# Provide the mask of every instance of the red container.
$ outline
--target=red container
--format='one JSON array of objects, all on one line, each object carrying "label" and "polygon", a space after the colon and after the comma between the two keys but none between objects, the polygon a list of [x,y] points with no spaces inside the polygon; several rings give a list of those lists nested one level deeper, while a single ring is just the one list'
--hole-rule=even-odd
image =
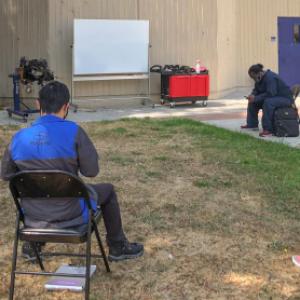
[{"label": "red container", "polygon": [[169,102],[171,107],[175,107],[175,103],[184,102],[190,102],[195,103],[198,101],[202,101],[202,106],[207,106],[207,101],[209,94],[209,90],[210,86],[209,82],[210,80],[208,71],[199,74],[193,73],[188,74],[176,73],[171,74],[168,72],[161,74],[161,103],[164,104],[166,100]]},{"label": "red container", "polygon": [[169,87],[169,97],[173,98],[178,97],[183,97],[190,96],[190,87],[191,83],[190,76],[182,75],[183,76],[178,75],[180,76],[175,75],[177,76],[170,76]]},{"label": "red container", "polygon": [[204,96],[208,97],[209,95],[209,75],[191,75],[190,78],[191,82],[190,87],[190,96],[193,97],[201,96],[204,97]]},{"label": "red container", "polygon": [[209,97],[209,75],[203,75],[193,74],[191,75],[174,75],[170,76],[169,81],[169,98],[195,97]]}]

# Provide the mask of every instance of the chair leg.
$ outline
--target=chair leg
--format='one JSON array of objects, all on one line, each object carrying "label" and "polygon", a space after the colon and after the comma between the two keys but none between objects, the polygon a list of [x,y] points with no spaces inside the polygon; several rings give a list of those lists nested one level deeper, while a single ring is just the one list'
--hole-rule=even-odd
[{"label": "chair leg", "polygon": [[38,252],[36,245],[36,243],[32,242],[30,244],[33,249],[35,253],[36,258],[37,258],[39,265],[42,271],[46,271],[45,270],[41,257]]},{"label": "chair leg", "polygon": [[107,272],[110,272],[110,269],[106,254],[101,240],[98,228],[96,222],[93,222],[93,224],[95,232],[96,237],[100,250],[101,253],[106,267]]},{"label": "chair leg", "polygon": [[17,253],[19,236],[19,232],[20,216],[18,212],[16,219],[16,226],[14,243],[13,250],[12,264],[11,273],[11,278],[9,296],[9,300],[13,300],[14,296],[15,279],[15,275],[17,260]]},{"label": "chair leg", "polygon": [[92,218],[91,209],[89,212],[88,232],[88,234],[86,246],[86,265],[85,284],[85,300],[89,300],[90,286],[90,274],[91,256],[91,216]]}]

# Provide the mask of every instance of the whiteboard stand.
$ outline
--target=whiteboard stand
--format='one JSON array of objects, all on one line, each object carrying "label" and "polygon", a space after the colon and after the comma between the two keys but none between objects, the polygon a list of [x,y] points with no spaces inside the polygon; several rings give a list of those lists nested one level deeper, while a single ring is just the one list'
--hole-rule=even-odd
[{"label": "whiteboard stand", "polygon": [[72,70],[71,93],[71,104],[74,108],[75,113],[78,107],[73,103],[73,99],[76,97],[75,92],[75,86],[76,82],[102,81],[119,80],[147,80],[147,91],[145,95],[141,95],[127,96],[128,95],[120,96],[114,96],[104,95],[92,96],[97,98],[99,100],[105,100],[109,99],[114,100],[139,99],[141,99],[141,104],[146,105],[148,101],[148,103],[152,104],[150,91],[151,87],[150,82],[150,69],[148,73],[134,74],[110,74],[100,75],[102,74],[96,75],[79,75],[81,76],[74,75]]},{"label": "whiteboard stand", "polygon": [[76,98],[74,85],[78,82],[99,81],[124,80],[148,80],[146,95],[136,95],[132,96],[126,95],[117,96],[101,95],[97,96],[97,99],[141,99],[144,106],[149,99],[151,104],[150,89],[150,67],[149,48],[151,47],[149,41],[149,20],[122,20],[84,19],[74,19],[73,43],[72,50],[71,103]]}]

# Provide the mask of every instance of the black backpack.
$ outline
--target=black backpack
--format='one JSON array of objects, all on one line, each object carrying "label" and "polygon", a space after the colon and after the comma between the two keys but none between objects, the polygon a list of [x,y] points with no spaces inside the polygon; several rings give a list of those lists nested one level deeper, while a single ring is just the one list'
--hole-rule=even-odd
[{"label": "black backpack", "polygon": [[298,112],[296,107],[287,107],[283,108],[278,108],[275,110],[274,117],[274,132],[275,136],[280,137],[298,137],[299,135],[299,119]]}]

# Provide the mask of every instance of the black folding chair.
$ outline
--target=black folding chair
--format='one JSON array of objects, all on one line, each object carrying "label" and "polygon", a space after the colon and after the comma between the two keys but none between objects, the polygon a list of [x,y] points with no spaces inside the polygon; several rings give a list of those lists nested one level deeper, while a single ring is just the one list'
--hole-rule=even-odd
[{"label": "black folding chair", "polygon": [[[64,277],[85,277],[86,282],[85,287],[85,300],[89,299],[90,283],[90,273],[91,257],[102,258],[108,273],[110,270],[108,262],[98,229],[97,224],[101,216],[101,210],[94,213],[90,202],[89,193],[89,189],[79,177],[67,172],[54,170],[46,171],[42,171],[23,171],[16,174],[10,180],[9,185],[17,210],[15,235],[13,251],[10,290],[9,299],[13,299],[14,295],[15,278],[15,274],[43,275],[52,275]],[[57,229],[29,228],[25,226],[25,217],[22,210],[20,201],[26,201],[27,198],[34,199],[42,199],[45,201],[55,200],[65,198],[74,198],[74,201],[78,201],[78,198],[84,198],[89,211],[88,223],[78,229]],[[64,273],[59,274],[51,272],[46,272],[43,263],[42,258],[37,249],[36,242],[57,243],[72,243],[77,244],[82,243],[86,243],[86,250],[85,254],[56,253],[49,253],[46,255],[53,256],[60,255],[80,257],[85,257],[86,261],[86,271],[85,275],[72,275]],[[30,243],[34,250],[37,260],[42,272],[28,272],[16,270],[18,242],[19,240],[26,241]],[[91,235],[94,231],[100,249],[101,255],[91,255]],[[24,224],[20,228],[20,222]]]}]

